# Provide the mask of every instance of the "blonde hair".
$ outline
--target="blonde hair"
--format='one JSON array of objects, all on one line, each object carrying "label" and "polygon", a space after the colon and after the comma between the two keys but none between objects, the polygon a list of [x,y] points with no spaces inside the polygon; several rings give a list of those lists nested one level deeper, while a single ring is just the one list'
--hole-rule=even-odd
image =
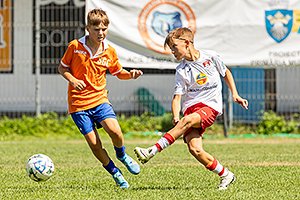
[{"label": "blonde hair", "polygon": [[170,47],[174,42],[174,40],[178,39],[183,40],[187,40],[191,42],[192,44],[194,41],[194,34],[191,29],[184,27],[180,28],[173,29],[173,30],[169,32],[165,40],[164,44],[164,48],[166,48],[168,46]]},{"label": "blonde hair", "polygon": [[106,13],[106,12],[101,9],[94,9],[90,11],[89,10],[87,17],[87,26],[96,26],[102,24],[106,26],[108,26],[110,22],[108,17]]}]

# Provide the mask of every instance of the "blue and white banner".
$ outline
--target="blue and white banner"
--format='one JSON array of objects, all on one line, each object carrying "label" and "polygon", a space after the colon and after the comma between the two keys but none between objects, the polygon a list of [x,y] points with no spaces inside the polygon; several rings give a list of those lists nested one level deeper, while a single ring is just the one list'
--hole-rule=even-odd
[{"label": "blue and white banner", "polygon": [[164,50],[164,40],[169,31],[178,27],[190,27],[195,33],[195,46],[199,49],[210,49],[218,52],[228,66],[300,66],[300,0],[208,0],[129,0],[86,0],[86,11],[96,8],[101,8],[106,11],[110,19],[109,32],[107,38],[112,45],[116,49],[122,65],[128,67],[170,69],[174,69],[177,65],[169,50]]}]

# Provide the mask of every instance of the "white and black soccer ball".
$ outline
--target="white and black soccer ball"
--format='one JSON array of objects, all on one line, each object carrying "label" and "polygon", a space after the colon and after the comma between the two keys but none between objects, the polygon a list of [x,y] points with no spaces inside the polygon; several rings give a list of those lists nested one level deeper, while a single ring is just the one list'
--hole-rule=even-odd
[{"label": "white and black soccer ball", "polygon": [[26,170],[29,177],[33,180],[37,182],[49,180],[48,179],[53,175],[54,171],[54,164],[51,159],[47,156],[43,154],[34,154],[36,155],[32,155],[28,160],[26,166]]}]

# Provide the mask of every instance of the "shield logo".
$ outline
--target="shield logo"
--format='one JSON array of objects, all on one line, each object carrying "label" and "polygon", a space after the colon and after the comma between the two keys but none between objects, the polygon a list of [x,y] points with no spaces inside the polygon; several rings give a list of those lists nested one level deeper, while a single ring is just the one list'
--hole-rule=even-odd
[{"label": "shield logo", "polygon": [[196,32],[196,17],[192,9],[189,4],[182,0],[151,0],[144,6],[139,15],[138,20],[138,28],[142,38],[145,43],[147,48],[159,53],[166,54],[171,54],[170,50],[166,50],[164,47],[164,41],[167,34],[172,30],[179,27],[190,27],[193,32]]},{"label": "shield logo", "polygon": [[196,82],[200,85],[202,85],[206,83],[208,79],[207,75],[201,72],[200,71],[200,75],[199,73],[196,78]]},{"label": "shield logo", "polygon": [[165,13],[164,13],[157,11],[153,13],[153,19],[151,23],[151,26],[152,28],[155,32],[156,33],[161,36],[164,37],[172,30],[179,27],[183,27],[182,26],[181,14],[179,12]]},{"label": "shield logo", "polygon": [[269,35],[278,43],[282,42],[290,33],[292,29],[293,21],[293,11],[291,10],[278,9],[276,10],[265,11],[265,17],[266,29]]}]

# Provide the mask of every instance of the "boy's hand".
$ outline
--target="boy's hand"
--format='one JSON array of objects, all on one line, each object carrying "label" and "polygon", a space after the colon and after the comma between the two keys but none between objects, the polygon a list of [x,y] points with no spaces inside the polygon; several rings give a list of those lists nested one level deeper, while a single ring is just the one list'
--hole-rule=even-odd
[{"label": "boy's hand", "polygon": [[176,125],[179,121],[179,117],[174,117],[173,120],[173,125]]},{"label": "boy's hand", "polygon": [[132,69],[134,70],[130,70],[130,74],[132,79],[136,79],[140,76],[144,74],[143,73],[141,70]]},{"label": "boy's hand", "polygon": [[83,80],[81,80],[75,79],[75,80],[70,82],[73,87],[77,90],[79,91],[83,90],[86,86],[86,85]]},{"label": "boy's hand", "polygon": [[235,102],[241,105],[243,108],[248,109],[248,101],[247,100],[240,97],[241,96],[236,96],[234,97],[233,98],[234,102]]}]

